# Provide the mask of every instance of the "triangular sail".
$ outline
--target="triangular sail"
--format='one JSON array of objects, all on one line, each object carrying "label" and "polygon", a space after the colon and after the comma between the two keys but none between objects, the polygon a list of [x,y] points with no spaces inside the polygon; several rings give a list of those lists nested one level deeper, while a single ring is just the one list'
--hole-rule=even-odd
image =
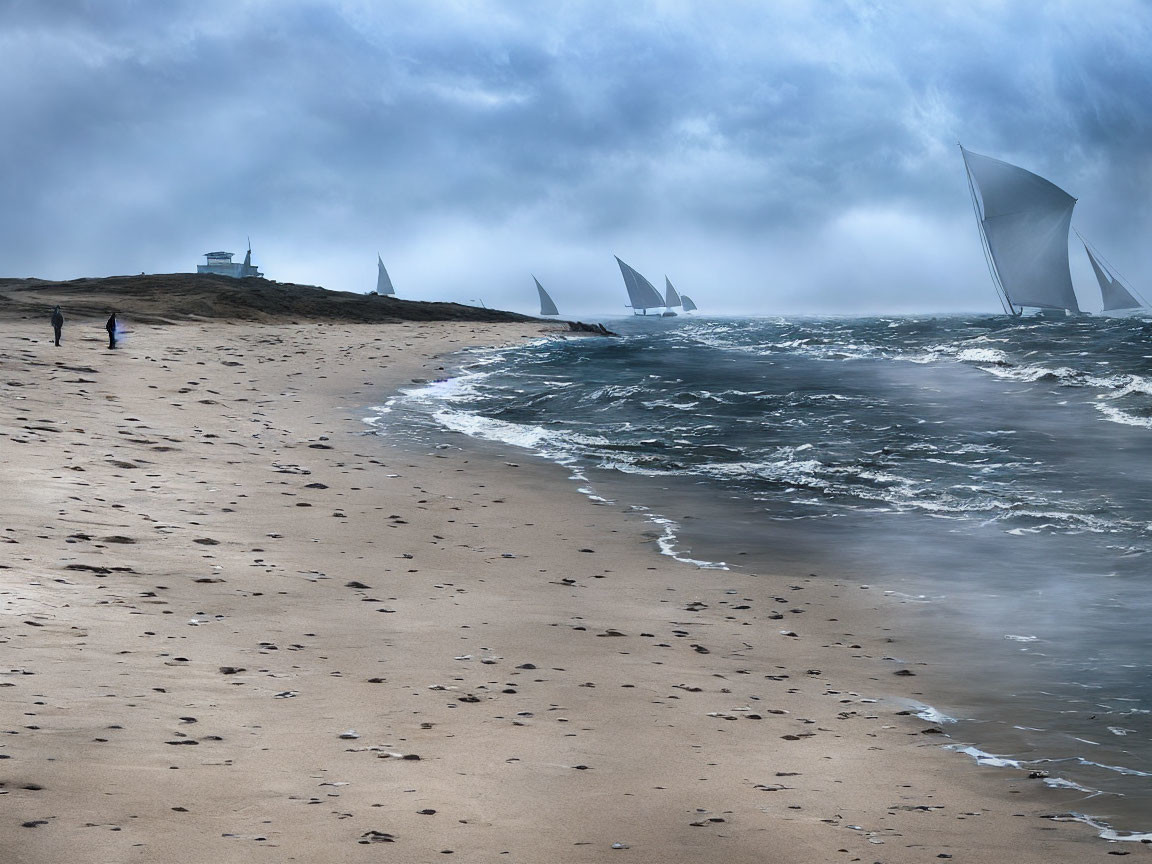
[{"label": "triangular sail", "polygon": [[649,281],[634,269],[616,257],[629,295],[629,305],[634,309],[645,310],[651,308],[660,308],[665,306],[664,299]]},{"label": "triangular sail", "polygon": [[694,311],[698,308],[688,295],[680,294],[684,312]]},{"label": "triangular sail", "polygon": [[395,291],[385,267],[379,254],[378,255],[378,277],[376,289],[376,294],[381,295],[394,295]]},{"label": "triangular sail", "polygon": [[679,295],[666,275],[665,307],[674,307],[681,306],[681,295]]},{"label": "triangular sail", "polygon": [[1143,304],[1133,296],[1123,283],[1117,278],[1110,274],[1097,259],[1086,242],[1083,244],[1100,287],[1102,296],[1103,311],[1125,310],[1142,308]]},{"label": "triangular sail", "polygon": [[559,315],[559,312],[553,300],[535,277],[533,277],[538,292],[540,304],[540,315],[545,316]]},{"label": "triangular sail", "polygon": [[979,203],[978,214],[982,234],[997,278],[1011,306],[1063,309],[1080,312],[1072,285],[1068,259],[1068,231],[1076,199],[1044,178],[1011,164],[960,148]]}]

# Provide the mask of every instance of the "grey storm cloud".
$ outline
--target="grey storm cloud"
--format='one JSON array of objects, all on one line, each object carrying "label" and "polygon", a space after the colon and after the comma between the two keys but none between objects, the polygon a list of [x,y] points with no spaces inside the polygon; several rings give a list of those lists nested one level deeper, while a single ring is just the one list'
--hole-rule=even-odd
[{"label": "grey storm cloud", "polygon": [[714,311],[746,312],[994,309],[956,142],[1037,171],[1080,198],[1075,222],[1137,286],[1152,279],[1144,241],[1151,224],[1152,11],[1136,0],[1097,3],[735,2],[272,2],[10,1],[0,6],[0,180],[5,195],[0,220],[7,274],[63,278],[124,272],[188,270],[208,248],[240,248],[251,234],[257,261],[272,278],[364,291],[374,284],[375,253],[382,251],[401,296],[471,300],[520,309],[532,307],[531,270],[549,286],[563,311],[624,312],[614,252],[658,282],[663,271]]}]

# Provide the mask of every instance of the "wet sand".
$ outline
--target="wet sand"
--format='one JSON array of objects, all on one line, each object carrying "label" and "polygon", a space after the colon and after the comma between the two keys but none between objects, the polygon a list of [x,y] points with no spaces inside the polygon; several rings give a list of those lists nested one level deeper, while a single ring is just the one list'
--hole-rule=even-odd
[{"label": "wet sand", "polygon": [[860,588],[868,574],[706,571],[659,556],[643,519],[572,493],[561,469],[465,448],[457,435],[422,453],[368,433],[358,408],[412,379],[444,376],[452,350],[538,337],[541,325],[456,323],[373,325],[194,325],[139,328],[114,353],[104,350],[100,322],[69,322],[59,349],[45,324],[6,323],[0,342],[0,477],[7,489],[0,562],[0,796],[4,822],[0,860],[14,864],[69,862],[433,861],[584,862],[762,862],[1087,861],[1117,852],[1149,855],[1147,845],[1103,843],[1085,826],[1046,819],[1075,800],[1016,773],[976,768],[941,750],[935,728],[901,709],[933,669],[913,664],[894,673],[885,651],[899,635],[898,610]]}]

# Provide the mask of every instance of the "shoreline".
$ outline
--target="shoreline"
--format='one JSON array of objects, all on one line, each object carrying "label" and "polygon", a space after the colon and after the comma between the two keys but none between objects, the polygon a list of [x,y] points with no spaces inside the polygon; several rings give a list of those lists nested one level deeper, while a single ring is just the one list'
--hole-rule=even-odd
[{"label": "shoreline", "polygon": [[[1086,586],[1110,573],[1107,539],[1096,543],[1096,557],[1081,537],[1042,536],[1025,541],[1016,537],[1027,532],[903,511],[820,510],[821,519],[797,513],[787,494],[773,504],[772,492],[743,487],[728,492],[708,470],[709,454],[678,440],[693,455],[665,455],[661,430],[634,405],[610,409],[613,366],[628,366],[610,345],[573,346],[560,343],[516,351],[492,365],[501,352],[482,353],[479,363],[465,363],[460,380],[416,389],[411,400],[395,405],[397,419],[416,414],[415,428],[423,430],[433,413],[444,426],[564,465],[585,492],[675,518],[683,557],[740,563],[763,572],[819,572],[822,578],[867,582],[872,595],[886,594],[900,645],[881,645],[870,653],[914,658],[929,675],[896,684],[922,684],[917,699],[955,718],[940,738],[1012,761],[1039,786],[1071,788],[1082,794],[1071,807],[1109,836],[1135,841],[1149,838],[1146,738],[1139,716],[1127,729],[1117,704],[1140,716],[1138,694],[1102,677],[1103,689],[1079,691],[1075,659],[1061,637],[1090,648],[1093,657],[1114,656],[1116,673],[1125,651],[1083,638],[1088,632],[1107,633],[1108,603],[1051,590],[1050,599],[1038,598],[1061,577]],[[612,450],[638,434],[646,448],[642,459],[616,458]],[[1021,578],[1013,583],[1017,601],[999,598],[998,574],[1015,570]],[[676,382],[684,398],[717,389],[715,381]],[[582,439],[589,418],[604,416],[605,438]],[[1075,623],[1052,627],[1062,598]],[[648,395],[658,407],[678,389],[654,388]],[[1139,595],[1133,598],[1124,631],[1138,625]],[[981,379],[982,372],[960,367],[946,374]],[[570,363],[588,363],[588,371],[577,376],[565,372]],[[705,468],[679,470],[684,459],[700,458]],[[542,377],[556,377],[555,396],[541,385]],[[746,395],[757,386],[746,381],[733,393]],[[575,393],[591,401],[586,411]],[[1111,665],[1095,659],[1098,672]],[[790,386],[804,386],[793,373]],[[629,394],[647,408],[645,397]]]},{"label": "shoreline", "polygon": [[[5,386],[2,478],[19,492],[3,535],[11,558],[2,570],[5,730],[0,769],[11,828],[0,847],[11,862],[334,860],[428,860],[449,850],[467,860],[592,861],[610,854],[661,861],[917,861],[948,855],[968,860],[1079,861],[1117,849],[1082,826],[1040,819],[1062,796],[942,754],[923,723],[872,700],[873,676],[843,635],[870,622],[815,620],[845,614],[838,586],[801,583],[798,574],[698,570],[654,553],[649,537],[615,508],[558,491],[556,468],[495,460],[470,448],[422,453],[367,441],[356,414],[370,393],[444,370],[446,351],[536,336],[540,325],[235,326],[222,324],[140,329],[115,354],[79,338],[54,351],[39,326],[18,322],[0,340]],[[786,622],[793,637],[762,619],[784,593],[808,614]]]},{"label": "shoreline", "polygon": [[[716,513],[703,517],[697,506],[714,507],[719,503],[706,492],[697,499],[693,484],[670,491],[668,478],[636,477],[593,468],[526,443],[518,443],[501,428],[462,431],[457,422],[439,432],[431,431],[423,410],[417,435],[463,436],[467,443],[460,449],[494,459],[515,458],[566,474],[556,482],[594,502],[617,510],[618,516],[649,540],[654,552],[701,571],[720,570],[746,574],[784,571],[791,580],[810,582],[809,576],[825,582],[835,578],[832,588],[868,588],[876,603],[862,603],[849,592],[821,599],[862,631],[870,617],[884,623],[867,625],[898,637],[870,640],[857,634],[843,634],[865,643],[866,656],[880,675],[900,674],[898,667],[913,667],[928,685],[897,679],[873,688],[877,701],[937,728],[937,744],[947,757],[974,767],[997,768],[1002,780],[1012,777],[1034,787],[1029,794],[1061,814],[1064,821],[1078,821],[1094,829],[1103,840],[1152,843],[1152,836],[1138,804],[1110,808],[1120,821],[1111,823],[1109,814],[1075,805],[1098,796],[1117,796],[1123,801],[1124,793],[1087,788],[1061,776],[1060,759],[1007,755],[1010,751],[981,749],[990,743],[972,739],[970,731],[982,721],[963,719],[967,714],[952,715],[963,703],[965,694],[975,696],[966,675],[954,680],[939,651],[929,652],[925,628],[908,617],[920,601],[899,578],[894,582],[882,562],[863,560],[853,563],[816,552],[813,538],[802,541],[784,538],[792,529],[772,528],[772,539],[756,552],[735,551],[754,547],[733,544],[734,538],[709,535],[716,526]],[[457,377],[468,378],[474,365],[463,355],[447,387]],[[839,672],[859,678],[859,668]],[[891,656],[896,643],[904,660]],[[412,426],[412,416],[401,420],[401,426]],[[856,526],[840,535],[868,529]],[[1055,798],[1046,798],[1053,790],[1063,790]],[[673,518],[671,512],[691,514]]]}]

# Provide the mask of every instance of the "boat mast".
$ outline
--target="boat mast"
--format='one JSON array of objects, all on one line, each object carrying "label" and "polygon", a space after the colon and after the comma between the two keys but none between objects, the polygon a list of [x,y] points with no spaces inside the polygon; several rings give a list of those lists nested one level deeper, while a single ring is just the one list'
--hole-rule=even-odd
[{"label": "boat mast", "polygon": [[984,229],[975,187],[964,149],[958,141],[964,163],[974,212],[976,219],[987,266],[999,299],[1005,312],[1015,317],[1022,315],[1022,310],[1017,312],[1011,302],[996,270],[995,264]]}]

